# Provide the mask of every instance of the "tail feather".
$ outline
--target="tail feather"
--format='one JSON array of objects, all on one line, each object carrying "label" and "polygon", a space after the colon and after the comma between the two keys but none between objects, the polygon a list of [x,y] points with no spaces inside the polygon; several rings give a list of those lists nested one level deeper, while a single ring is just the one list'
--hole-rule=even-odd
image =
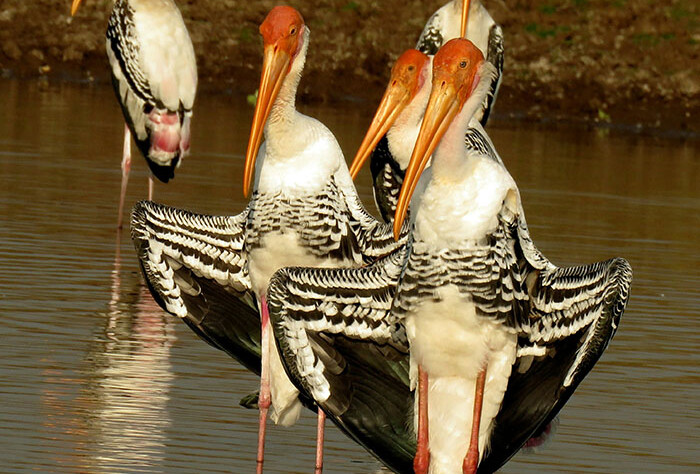
[{"label": "tail feather", "polygon": [[180,112],[174,112],[167,110],[162,110],[154,108],[147,115],[146,125],[147,137],[143,140],[136,139],[137,144],[147,161],[151,172],[162,182],[167,182],[174,177],[174,173],[180,161],[189,151],[190,135],[189,113],[185,112],[185,116]]}]

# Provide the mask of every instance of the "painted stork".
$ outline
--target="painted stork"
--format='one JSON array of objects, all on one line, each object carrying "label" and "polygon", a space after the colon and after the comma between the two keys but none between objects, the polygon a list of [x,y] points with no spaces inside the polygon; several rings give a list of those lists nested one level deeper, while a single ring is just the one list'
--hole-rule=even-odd
[{"label": "painted stork", "polygon": [[[122,228],[122,214],[128,178],[131,166],[131,135],[147,162],[152,174],[163,182],[167,182],[174,177],[174,172],[181,159],[188,154],[190,146],[190,124],[198,80],[195,56],[193,46],[180,12],[173,0],[115,0],[109,20],[106,37],[106,49],[111,69],[113,86],[126,120],[122,164],[122,177],[118,216],[118,227]],[[73,0],[71,14],[75,14],[82,0]],[[153,179],[149,176],[149,200],[152,199]]]},{"label": "painted stork", "polygon": [[[135,209],[132,219],[132,233],[147,280],[157,300],[171,312],[185,318],[198,334],[217,347],[227,349],[226,335],[233,337],[229,354],[239,352],[240,328],[228,331],[218,326],[211,335],[201,319],[204,287],[193,276],[210,278],[206,285],[222,285],[225,291],[231,290],[238,302],[232,305],[243,310],[246,325],[251,320],[250,311],[257,309],[261,316],[261,377],[258,470],[262,469],[267,411],[276,423],[289,426],[298,419],[301,407],[298,390],[289,381],[270,333],[265,296],[269,279],[277,269],[291,265],[358,267],[397,249],[403,244],[395,241],[390,227],[379,222],[365,211],[356,192],[341,150],[333,134],[322,123],[295,110],[295,96],[308,48],[309,30],[298,11],[290,7],[274,7],[260,26],[264,48],[263,70],[245,162],[244,189],[247,196],[252,182],[255,189],[247,209],[237,216],[216,218],[196,215],[155,205],[141,204]],[[322,434],[324,414],[319,409],[319,443],[316,469],[322,467]]]},{"label": "painted stork", "polygon": [[[621,257],[581,267],[557,268],[538,251],[529,236],[517,186],[499,159],[466,148],[463,137],[489,89],[493,68],[470,41],[454,38],[434,58],[431,96],[399,199],[394,226],[402,226],[413,191],[411,223],[413,230],[408,246],[363,269],[285,269],[274,275],[268,293],[273,325],[284,361],[293,377],[332,417],[353,388],[335,389],[347,381],[334,369],[339,362],[310,345],[309,338],[332,334],[411,351],[411,386],[416,388],[414,425],[418,444],[414,465],[416,472],[480,472],[493,472],[533,434],[554,417],[601,355],[614,334],[626,304],[632,275],[630,265]],[[434,164],[423,173],[431,154]]]},{"label": "painted stork", "polygon": [[[478,124],[485,126],[494,103],[500,84],[503,65],[503,35],[500,26],[496,24],[479,0],[451,0],[433,14],[426,24],[415,48],[432,57],[444,42],[450,39],[465,36],[477,45],[495,69],[495,75],[481,108],[477,111],[465,136],[465,140],[468,147],[484,151],[488,148],[492,148],[490,141]],[[428,77],[425,89],[425,103],[419,98],[415,106],[416,110],[415,115],[407,112],[395,129],[383,133],[371,141],[371,146],[366,142],[359,148],[351,167],[351,175],[355,178],[364,163],[371,154],[370,164],[375,202],[382,218],[387,222],[392,221],[398,195],[418,131],[422,114],[419,104],[425,107],[430,86],[430,67],[427,67]],[[387,122],[386,129],[391,125]],[[391,103],[392,106],[401,104]],[[395,112],[394,117],[400,116]]]},{"label": "painted stork", "polygon": [[487,122],[501,83],[504,57],[504,49],[502,29],[492,18],[480,0],[451,0],[433,14],[426,24],[415,48],[431,56],[437,53],[441,46],[451,39],[465,37],[471,41],[482,53],[495,69],[495,75],[481,109],[475,113],[475,117],[485,127]]}]

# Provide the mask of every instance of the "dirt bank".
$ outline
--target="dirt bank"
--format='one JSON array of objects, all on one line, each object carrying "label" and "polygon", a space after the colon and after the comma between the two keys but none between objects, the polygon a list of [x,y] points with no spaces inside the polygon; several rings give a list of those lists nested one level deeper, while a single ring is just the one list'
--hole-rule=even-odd
[{"label": "dirt bank", "polygon": [[[663,3],[648,0],[484,0],[487,7],[505,32],[506,60],[503,82],[496,109],[496,119],[528,119],[620,124],[635,129],[670,129],[700,133],[700,4],[695,0],[673,0]],[[313,34],[301,92],[303,101],[357,99],[370,110],[381,95],[391,62],[407,47],[413,46],[427,18],[444,0],[421,1],[415,0],[300,0],[287,2],[301,10]],[[69,0],[0,0],[0,69],[5,77],[47,76],[50,80],[79,79],[106,81],[108,76],[104,46],[104,33],[112,0],[86,0],[76,18],[69,18]],[[180,0],[179,4],[191,34],[198,57],[199,75],[203,88],[245,94],[256,90],[262,54],[257,26],[276,1]]]}]

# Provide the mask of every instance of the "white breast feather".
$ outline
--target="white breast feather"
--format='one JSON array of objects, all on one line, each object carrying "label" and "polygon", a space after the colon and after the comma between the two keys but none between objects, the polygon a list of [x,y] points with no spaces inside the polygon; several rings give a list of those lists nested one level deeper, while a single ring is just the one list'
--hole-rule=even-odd
[{"label": "white breast feather", "polygon": [[473,160],[468,160],[462,165],[464,169],[453,169],[454,180],[433,178],[433,173],[425,173],[418,185],[426,191],[419,194],[420,188],[415,191],[416,198],[412,203],[412,209],[417,209],[414,215],[416,238],[440,246],[450,247],[457,242],[481,240],[498,226],[498,215],[509,190],[517,188],[512,178],[502,166],[488,159],[478,158]]}]

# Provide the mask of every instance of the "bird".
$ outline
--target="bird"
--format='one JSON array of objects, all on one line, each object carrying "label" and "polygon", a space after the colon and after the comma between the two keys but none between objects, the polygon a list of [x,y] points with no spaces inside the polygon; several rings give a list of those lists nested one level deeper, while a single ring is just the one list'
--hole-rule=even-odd
[{"label": "bird", "polygon": [[[465,136],[468,146],[483,149],[491,146],[490,141],[477,124],[485,127],[496,98],[500,85],[503,67],[504,48],[502,31],[479,0],[451,0],[433,14],[426,24],[416,45],[417,50],[431,57],[435,54],[443,43],[450,39],[465,36],[477,45],[495,69],[495,76],[492,81],[490,89]],[[359,148],[350,169],[354,180],[357,176],[363,164],[371,154],[370,163],[375,201],[381,217],[386,222],[393,220],[394,210],[406,167],[419,129],[421,112],[416,111],[412,119],[406,120],[388,133],[383,133],[369,143],[365,143]],[[431,82],[428,76],[425,95],[426,101]]]},{"label": "bird", "polygon": [[[138,204],[132,215],[132,234],[146,279],[156,298],[167,310],[184,318],[196,333],[212,344],[246,360],[246,364],[255,365],[255,347],[251,358],[240,338],[246,337],[241,328],[229,328],[239,323],[234,315],[229,320],[205,323],[208,292],[217,293],[213,304],[241,309],[245,328],[259,314],[261,388],[258,400],[260,415],[257,467],[261,472],[264,459],[265,428],[268,410],[276,424],[291,425],[298,419],[302,405],[297,390],[288,379],[270,333],[265,295],[269,279],[279,267],[294,265],[319,266],[361,266],[391,252],[403,244],[402,239],[395,241],[391,226],[378,221],[365,210],[356,191],[339,145],[330,130],[317,120],[299,113],[295,107],[295,97],[305,60],[310,34],[301,14],[293,8],[281,6],[272,9],[260,26],[264,49],[263,69],[244,165],[244,195],[249,196],[251,185],[254,189],[247,208],[237,216],[203,216],[146,203]],[[322,466],[323,412],[319,410],[319,442],[316,466],[317,472]]]},{"label": "bird", "polygon": [[[413,424],[417,445],[413,466],[416,472],[492,472],[501,466],[527,439],[555,416],[600,357],[616,331],[629,296],[632,271],[628,262],[620,257],[584,266],[558,268],[537,250],[529,234],[517,186],[500,159],[466,148],[463,137],[488,91],[494,71],[478,49],[466,39],[452,39],[434,57],[431,95],[398,201],[394,226],[402,228],[410,201],[411,234],[405,247],[363,269],[288,268],[276,272],[269,286],[268,299],[273,326],[288,372],[331,417],[349,396],[342,376],[324,363],[325,355],[308,342],[310,337],[344,336],[410,352],[410,385],[416,392]],[[425,169],[432,154],[432,165]]]},{"label": "bird", "polygon": [[[123,154],[121,165],[122,175],[117,227],[121,229],[125,196],[131,164],[131,136],[146,160],[152,175],[166,183],[174,177],[175,169],[190,150],[191,121],[198,80],[195,54],[191,39],[180,12],[173,0],[115,0],[108,23],[106,38],[106,50],[111,69],[112,83],[125,119]],[[82,0],[73,0],[70,14],[75,15]],[[153,178],[149,176],[149,201],[153,193]]]},{"label": "bird", "polygon": [[491,84],[489,92],[485,98],[481,108],[474,116],[485,127],[496,99],[501,83],[504,59],[504,42],[502,29],[494,20],[480,0],[451,0],[436,11],[428,20],[417,42],[416,49],[431,56],[435,54],[445,42],[451,39],[461,37],[466,38],[473,42],[495,69],[495,77]]},{"label": "bird", "polygon": [[[268,407],[272,407],[272,417],[278,424],[289,425],[298,419],[301,407],[297,390],[289,380],[280,360],[275,341],[270,336],[269,318],[265,296],[269,279],[277,269],[290,265],[324,266],[332,265],[360,266],[395,249],[399,244],[391,241],[389,228],[372,218],[364,209],[354,187],[342,151],[331,131],[319,121],[298,112],[295,107],[296,92],[305,60],[310,33],[300,13],[291,7],[274,7],[260,26],[264,47],[263,69],[244,166],[244,194],[248,195],[252,183],[255,190],[249,205],[250,210],[246,228],[246,247],[251,285],[259,303],[261,318],[261,369],[259,450],[258,459],[262,465],[264,449],[265,423]],[[324,413],[319,409],[316,471],[321,470]]]}]

